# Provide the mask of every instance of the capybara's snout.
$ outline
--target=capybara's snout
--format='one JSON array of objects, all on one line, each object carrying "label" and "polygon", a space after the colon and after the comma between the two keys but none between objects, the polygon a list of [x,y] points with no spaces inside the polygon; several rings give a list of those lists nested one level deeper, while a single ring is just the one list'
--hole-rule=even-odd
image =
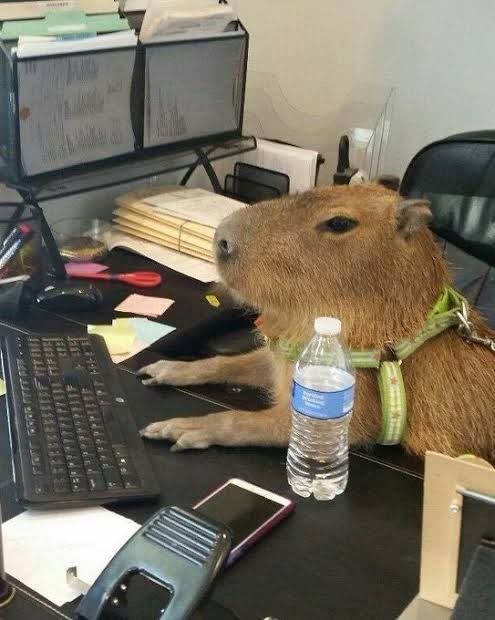
[{"label": "capybara's snout", "polygon": [[242,238],[242,233],[240,229],[240,214],[234,213],[223,220],[217,228],[214,239],[214,249],[217,262],[221,265],[226,263],[235,259],[239,252],[239,248]]}]

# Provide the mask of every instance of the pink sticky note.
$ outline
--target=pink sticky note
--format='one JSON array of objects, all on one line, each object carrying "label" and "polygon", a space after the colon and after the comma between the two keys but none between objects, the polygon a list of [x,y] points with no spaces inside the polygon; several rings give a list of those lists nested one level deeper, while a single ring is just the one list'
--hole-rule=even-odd
[{"label": "pink sticky note", "polygon": [[70,262],[65,265],[66,272],[70,276],[88,276],[102,272],[108,270],[108,266],[101,264],[92,262],[80,263],[74,262]]},{"label": "pink sticky note", "polygon": [[174,300],[158,297],[145,296],[137,294],[132,294],[128,297],[115,308],[115,311],[142,315],[156,318],[162,315],[174,302]]}]

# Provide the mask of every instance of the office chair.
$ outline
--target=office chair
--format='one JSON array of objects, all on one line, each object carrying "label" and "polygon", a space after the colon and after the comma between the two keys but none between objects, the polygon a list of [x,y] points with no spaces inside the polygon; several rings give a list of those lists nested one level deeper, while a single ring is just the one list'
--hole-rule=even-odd
[{"label": "office chair", "polygon": [[443,245],[445,258],[450,262],[456,287],[484,314],[491,326],[495,328],[495,130],[457,134],[426,146],[413,158],[406,171],[400,187],[400,194],[409,197],[424,197],[430,200],[434,220],[431,226]]},{"label": "office chair", "polygon": [[[487,317],[490,324],[495,328],[495,130],[466,133],[452,136],[426,146],[413,158],[406,171],[399,190],[402,195],[409,197],[423,196],[429,199],[434,217],[432,228],[443,246],[445,258],[451,263],[456,287]],[[165,356],[187,360],[216,355],[231,355],[248,352],[260,345],[255,335],[253,322],[257,315],[254,311],[229,308],[189,329],[175,332],[154,344],[153,350]]]}]

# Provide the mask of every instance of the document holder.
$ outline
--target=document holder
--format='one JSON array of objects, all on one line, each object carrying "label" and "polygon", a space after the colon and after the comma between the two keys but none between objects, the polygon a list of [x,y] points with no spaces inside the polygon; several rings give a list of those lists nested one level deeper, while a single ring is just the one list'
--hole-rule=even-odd
[{"label": "document holder", "polygon": [[159,42],[154,42],[138,46],[141,57],[141,73],[144,77],[144,88],[141,144],[145,150],[163,146],[173,147],[186,144],[194,145],[198,140],[229,139],[241,136],[248,50],[248,34],[240,24],[237,30],[196,38],[181,38],[170,36]]},{"label": "document holder", "polygon": [[176,34],[146,45],[124,43],[119,47],[67,52],[59,50],[49,55],[24,57],[18,55],[12,45],[0,43],[0,180],[11,184],[50,180],[63,172],[77,173],[106,165],[145,161],[152,155],[163,155],[242,137],[242,129],[249,36],[239,21],[236,30],[193,38]]},{"label": "document holder", "polygon": [[234,175],[228,174],[225,176],[224,189],[224,195],[246,203],[252,204],[257,202],[279,198],[281,195],[278,189],[269,185]]},{"label": "document holder", "polygon": [[150,615],[149,609],[142,609],[140,616],[162,620],[183,620],[189,617],[205,596],[227,557],[231,544],[231,536],[227,528],[193,511],[172,506],[159,510],[143,526],[120,550],[94,583],[76,610],[76,617],[80,620],[96,620],[100,618],[128,619],[126,608],[135,588],[139,589],[150,585],[163,590],[164,598],[170,597],[165,609],[158,603],[155,616]]}]

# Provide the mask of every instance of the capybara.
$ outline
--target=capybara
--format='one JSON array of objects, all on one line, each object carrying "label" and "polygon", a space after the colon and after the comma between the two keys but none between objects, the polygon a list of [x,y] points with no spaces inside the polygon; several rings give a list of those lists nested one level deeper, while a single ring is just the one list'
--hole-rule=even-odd
[{"label": "capybara", "polygon": [[[378,184],[359,185],[325,187],[244,208],[225,219],[218,229],[215,240],[216,258],[222,282],[238,300],[260,310],[263,318],[263,331],[269,338],[280,337],[292,343],[306,343],[312,334],[315,316],[334,316],[342,319],[344,343],[353,349],[383,349],[385,344],[416,336],[446,283],[452,279],[428,225],[431,215],[427,200],[403,200],[398,194]],[[486,347],[466,342],[453,326],[427,342],[402,363],[408,406],[408,422],[402,445],[409,451],[422,456],[427,449],[455,455],[469,452],[495,460],[495,354]],[[264,347],[243,355],[190,362],[160,361],[139,371],[150,376],[144,383],[177,385],[222,382],[255,385],[272,390],[274,406],[258,412],[228,411],[198,417],[173,419],[152,423],[141,432],[147,438],[174,441],[173,449],[204,448],[214,444],[228,446],[286,446],[290,430],[290,399],[293,364],[279,351]],[[350,426],[350,440],[353,445],[372,445],[381,429],[381,409],[376,370],[362,369],[357,371],[355,407]],[[494,334],[474,310],[469,315],[479,333],[493,338]]]}]

